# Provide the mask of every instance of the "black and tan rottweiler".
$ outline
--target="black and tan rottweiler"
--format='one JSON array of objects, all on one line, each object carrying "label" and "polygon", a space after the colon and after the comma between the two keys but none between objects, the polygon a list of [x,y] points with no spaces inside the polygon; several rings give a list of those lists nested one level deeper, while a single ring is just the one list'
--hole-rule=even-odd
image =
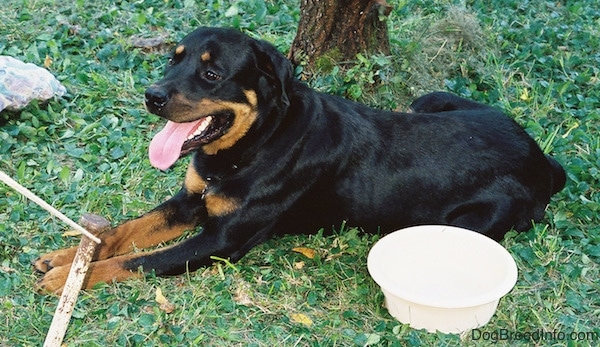
[{"label": "black and tan rottweiler", "polygon": [[[445,224],[469,228],[499,241],[511,229],[521,231],[530,229],[533,222],[542,219],[550,197],[565,185],[565,172],[555,160],[543,154],[532,138],[508,116],[490,107],[445,93],[428,94],[414,101],[411,114],[377,110],[337,97],[316,92],[294,78],[292,64],[269,43],[253,39],[232,29],[200,28],[185,37],[175,48],[163,78],[148,88],[145,94],[146,107],[150,112],[168,120],[166,126],[151,140],[149,155],[152,165],[162,170],[168,169],[184,154],[193,153],[182,188],[176,195],[142,217],[125,223],[104,234],[88,273],[86,288],[100,282],[117,281],[142,275],[139,269],[159,275],[177,275],[211,264],[211,255],[237,261],[256,245],[276,235],[287,233],[308,233],[338,225],[344,220],[369,232],[386,233],[403,227],[422,224]],[[75,253],[75,247],[52,252],[38,259],[34,266],[46,275],[39,281],[39,290],[60,293]],[[132,253],[133,249],[151,247],[180,236],[182,232],[201,227],[196,234],[174,245],[149,252]]]}]

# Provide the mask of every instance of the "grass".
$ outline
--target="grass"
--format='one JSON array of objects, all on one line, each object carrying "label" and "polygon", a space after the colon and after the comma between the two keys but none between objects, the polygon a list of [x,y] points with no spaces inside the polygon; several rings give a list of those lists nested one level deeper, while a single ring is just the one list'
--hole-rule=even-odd
[{"label": "grass", "polygon": [[[501,301],[495,318],[477,334],[450,335],[419,332],[395,321],[382,306],[382,295],[366,271],[366,253],[378,236],[363,235],[355,228],[342,225],[333,235],[289,236],[272,240],[253,250],[236,265],[221,261],[206,269],[174,278],[154,278],[101,286],[80,295],[65,341],[67,346],[280,346],[486,346],[495,341],[498,345],[595,346],[600,332],[600,139],[598,132],[600,121],[600,11],[592,0],[574,2],[498,0],[465,2],[445,0],[389,1],[395,8],[389,19],[393,56],[359,57],[355,65],[312,76],[308,82],[317,89],[347,96],[385,109],[404,108],[408,100],[427,91],[445,89],[504,109],[568,169],[568,186],[554,198],[543,221],[524,234],[510,234],[503,243],[519,264],[519,280],[512,292]],[[0,53],[42,66],[46,56],[54,60],[50,70],[68,87],[69,95],[44,105],[35,103],[19,113],[0,113],[0,168],[74,219],[86,211],[102,214],[116,224],[144,212],[179,190],[185,162],[166,174],[149,167],[147,145],[161,123],[142,109],[144,88],[158,78],[165,63],[163,51],[133,47],[131,38],[166,35],[171,45],[197,25],[235,26],[286,51],[293,38],[299,14],[297,1],[182,1],[166,0],[61,3],[49,0],[8,0],[0,14]],[[5,186],[0,186],[0,346],[41,346],[58,300],[32,291],[37,277],[29,263],[42,253],[79,242],[76,237],[62,237],[65,226]],[[175,308],[169,314],[154,300],[158,287]],[[291,250],[300,246],[317,251],[312,259]],[[527,333],[551,333],[544,339],[527,339]]]}]

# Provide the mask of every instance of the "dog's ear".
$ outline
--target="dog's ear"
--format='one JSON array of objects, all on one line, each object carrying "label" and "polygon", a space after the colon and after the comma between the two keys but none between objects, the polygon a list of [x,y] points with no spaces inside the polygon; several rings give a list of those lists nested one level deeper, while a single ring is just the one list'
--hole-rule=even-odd
[{"label": "dog's ear", "polygon": [[288,106],[289,104],[289,99],[287,93],[290,83],[293,77],[293,67],[290,61],[271,44],[265,41],[259,40],[254,40],[253,48],[256,58],[256,66],[265,76],[273,86],[277,92],[279,99],[283,105]]}]

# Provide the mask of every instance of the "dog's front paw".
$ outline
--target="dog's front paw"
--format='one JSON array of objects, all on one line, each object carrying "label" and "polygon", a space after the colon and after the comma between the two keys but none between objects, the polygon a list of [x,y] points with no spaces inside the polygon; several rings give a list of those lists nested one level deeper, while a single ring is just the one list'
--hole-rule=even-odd
[{"label": "dog's front paw", "polygon": [[36,289],[39,293],[46,294],[50,294],[61,295],[67,279],[70,270],[71,264],[68,264],[56,267],[49,270],[36,284]]},{"label": "dog's front paw", "polygon": [[46,273],[55,268],[72,263],[76,253],[78,247],[73,247],[71,248],[61,249],[44,255],[36,259],[33,264],[37,272]]}]

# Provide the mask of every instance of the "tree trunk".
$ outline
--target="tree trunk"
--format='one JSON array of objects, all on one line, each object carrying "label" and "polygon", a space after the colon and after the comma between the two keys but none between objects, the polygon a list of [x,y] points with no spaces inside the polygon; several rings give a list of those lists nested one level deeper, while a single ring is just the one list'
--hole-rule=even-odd
[{"label": "tree trunk", "polygon": [[291,47],[289,57],[296,64],[303,62],[307,63],[309,69],[314,68],[319,58],[324,56],[337,62],[355,59],[357,53],[378,53],[389,54],[389,41],[386,21],[381,19],[390,13],[391,7],[383,0],[300,0],[301,14],[297,34]]}]

